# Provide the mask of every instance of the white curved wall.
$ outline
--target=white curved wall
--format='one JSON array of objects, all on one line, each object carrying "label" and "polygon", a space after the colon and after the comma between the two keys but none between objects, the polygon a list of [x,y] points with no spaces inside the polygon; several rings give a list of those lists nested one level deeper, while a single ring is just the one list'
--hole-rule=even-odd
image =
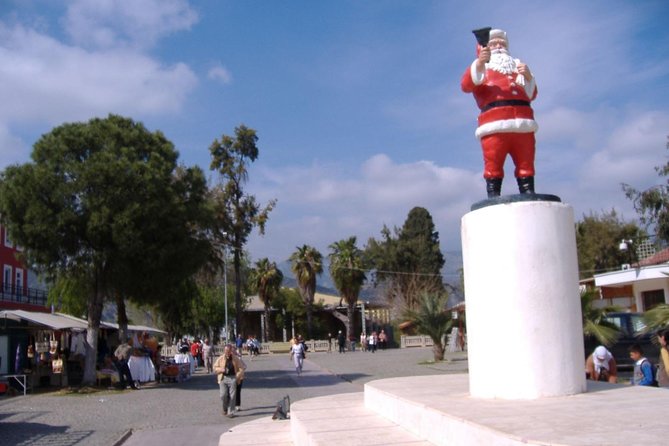
[{"label": "white curved wall", "polygon": [[571,207],[560,202],[533,201],[493,205],[470,212],[462,218],[462,238],[467,320],[470,395],[481,398],[528,399],[585,392],[583,337],[578,282],[578,271],[573,212]]}]

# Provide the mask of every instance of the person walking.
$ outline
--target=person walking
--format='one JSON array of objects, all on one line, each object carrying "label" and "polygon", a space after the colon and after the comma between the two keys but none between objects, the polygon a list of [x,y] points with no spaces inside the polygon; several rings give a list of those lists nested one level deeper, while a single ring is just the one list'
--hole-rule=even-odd
[{"label": "person walking", "polygon": [[362,332],[360,336],[360,347],[363,352],[367,350],[367,337],[365,333],[366,332]]},{"label": "person walking", "polygon": [[369,337],[369,350],[373,353],[375,353],[377,348],[378,340],[378,335],[376,331],[372,331],[371,335]]},{"label": "person walking", "polygon": [[237,350],[242,356],[243,352],[244,341],[241,335],[242,334],[237,334],[237,336],[235,340],[235,345]]},{"label": "person walking", "polygon": [[202,347],[202,354],[204,362],[205,367],[208,374],[213,373],[214,349],[210,342],[209,338],[206,338]]},{"label": "person walking", "polygon": [[339,330],[338,333],[338,342],[339,352],[340,354],[345,353],[346,339],[345,335],[343,334],[341,330]]},{"label": "person walking", "polygon": [[386,350],[387,342],[387,336],[383,328],[379,334],[379,345],[381,349],[381,350]]},{"label": "person walking", "polygon": [[303,362],[306,356],[303,341],[301,336],[298,337],[292,344],[290,355],[295,367],[298,376],[302,375]]},{"label": "person walking", "polygon": [[237,378],[238,374],[243,372],[243,366],[237,355],[233,354],[232,345],[227,344],[224,349],[224,353],[216,361],[214,365],[214,370],[217,375],[217,379],[219,386],[219,392],[222,402],[222,414],[231,418],[234,416],[234,406],[236,402]]},{"label": "person walking", "polygon": [[192,358],[193,356],[194,368],[196,371],[199,366],[200,346],[199,341],[196,337],[193,342],[190,346],[190,351]]},{"label": "person walking", "polygon": [[128,383],[133,390],[139,390],[132,377],[128,364],[133,349],[131,338],[125,343],[120,344],[116,349],[114,353],[115,360],[115,365],[118,371],[120,381],[119,386],[121,390],[126,389]]},{"label": "person walking", "polygon": [[241,411],[241,394],[242,388],[245,378],[245,371],[247,367],[242,358],[240,351],[233,346],[233,354],[238,357],[242,365],[241,372],[237,374],[237,385],[235,401],[235,412]]}]

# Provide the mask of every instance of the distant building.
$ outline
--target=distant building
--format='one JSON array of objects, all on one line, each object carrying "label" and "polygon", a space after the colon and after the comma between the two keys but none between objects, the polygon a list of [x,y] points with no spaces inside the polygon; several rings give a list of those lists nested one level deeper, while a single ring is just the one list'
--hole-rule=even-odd
[{"label": "distant building", "polygon": [[659,304],[666,304],[669,300],[669,248],[665,248],[637,262],[622,265],[620,270],[594,275],[594,285],[600,288],[602,303],[619,306],[629,311],[645,312]]},{"label": "distant building", "polygon": [[9,232],[6,227],[0,225],[0,266],[2,269],[2,275],[0,278],[0,309],[21,309],[31,311],[40,311],[45,312],[50,310],[46,307],[46,301],[47,293],[42,289],[34,287],[29,280],[29,275],[34,276],[17,256],[23,250],[14,243]]}]

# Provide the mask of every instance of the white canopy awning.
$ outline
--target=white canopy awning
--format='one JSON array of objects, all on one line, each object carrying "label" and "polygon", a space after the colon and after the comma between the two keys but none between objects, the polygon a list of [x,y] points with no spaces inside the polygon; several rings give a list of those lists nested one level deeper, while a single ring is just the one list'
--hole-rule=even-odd
[{"label": "white canopy awning", "polygon": [[22,310],[4,310],[0,312],[0,319],[9,319],[17,321],[27,321],[32,323],[50,328],[54,330],[73,329],[80,329],[85,330],[87,327],[87,322],[81,319],[56,313],[50,313],[34,312]]},{"label": "white canopy awning", "polygon": [[[88,325],[86,320],[62,313],[50,313],[34,312],[22,310],[2,310],[0,313],[0,320],[4,319],[8,319],[16,321],[26,321],[47,327],[54,330],[73,329],[86,330]],[[128,325],[128,331],[139,332],[145,331],[151,333],[156,333],[165,334],[165,331],[152,327],[140,325]],[[100,328],[118,330],[118,324],[101,321]]]}]

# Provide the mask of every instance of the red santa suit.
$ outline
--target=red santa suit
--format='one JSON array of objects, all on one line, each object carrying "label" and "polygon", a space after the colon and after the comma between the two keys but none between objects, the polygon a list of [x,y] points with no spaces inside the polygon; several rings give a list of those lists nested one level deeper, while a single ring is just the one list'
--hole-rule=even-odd
[{"label": "red santa suit", "polygon": [[475,134],[481,142],[484,159],[484,179],[504,178],[503,166],[507,155],[511,155],[515,165],[515,177],[520,178],[534,176],[535,139],[534,134],[538,128],[530,103],[537,96],[537,89],[534,79],[523,82],[518,73],[504,74],[488,68],[484,73],[477,73],[475,60],[462,76],[461,87],[464,92],[473,94],[481,112],[478,118],[478,127]]}]

